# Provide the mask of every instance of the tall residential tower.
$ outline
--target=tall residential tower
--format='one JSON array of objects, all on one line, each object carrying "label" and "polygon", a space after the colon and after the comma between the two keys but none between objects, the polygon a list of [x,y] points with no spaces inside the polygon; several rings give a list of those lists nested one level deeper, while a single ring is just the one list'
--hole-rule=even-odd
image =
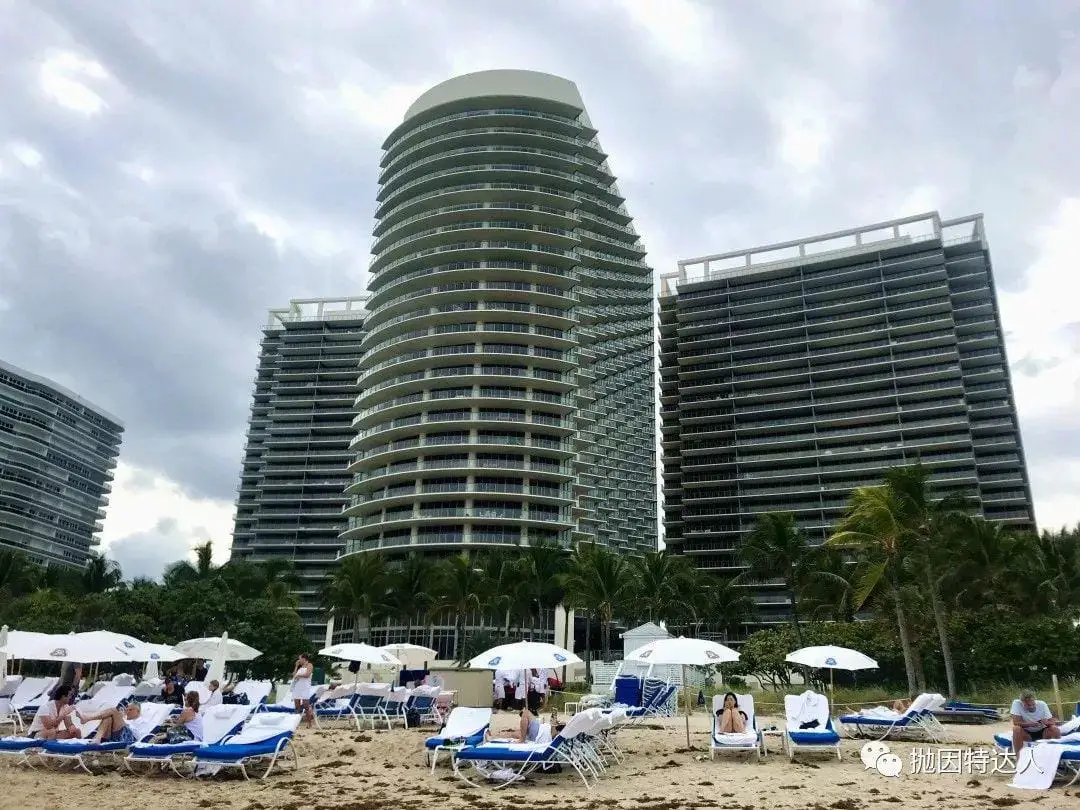
[{"label": "tall residential tower", "polygon": [[[657,542],[655,478],[653,275],[575,84],[553,75],[502,69],[461,76],[434,87],[419,98],[384,143],[369,288],[369,311],[361,377],[346,553],[422,551],[443,554],[501,546],[595,541],[630,553],[655,549]],[[452,622],[429,639],[444,655],[453,647]]]},{"label": "tall residential tower", "polygon": [[37,563],[83,566],[98,543],[97,534],[101,529],[124,429],[119,419],[54,382],[0,361],[0,547],[24,552]]},{"label": "tall residential tower", "polygon": [[[921,461],[930,471],[937,496],[953,492],[971,497],[984,517],[1018,528],[1034,528],[1032,502],[995,292],[990,256],[980,214],[943,222],[936,212],[812,238],[680,262],[678,274],[664,278],[661,294],[661,388],[666,542],[671,549],[690,555],[701,569],[739,573],[738,545],[762,512],[792,512],[812,543],[823,542],[855,487],[880,484],[885,468]],[[778,583],[759,583],[756,594],[760,619],[766,623],[785,619],[791,606]]]},{"label": "tall residential tower", "polygon": [[348,447],[354,436],[356,385],[364,323],[364,298],[293,300],[288,308],[271,310],[261,346],[237,508],[232,554],[234,558],[255,561],[282,559],[291,561],[299,578],[299,611],[308,636],[319,643],[325,638],[326,624],[321,607],[320,593],[344,544],[338,537],[345,527],[344,508],[352,453]]}]

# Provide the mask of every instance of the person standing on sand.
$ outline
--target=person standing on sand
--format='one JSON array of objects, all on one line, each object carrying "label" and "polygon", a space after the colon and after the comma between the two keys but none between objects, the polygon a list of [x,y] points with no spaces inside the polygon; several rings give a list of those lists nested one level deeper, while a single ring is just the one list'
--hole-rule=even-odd
[{"label": "person standing on sand", "polygon": [[296,662],[292,679],[291,692],[296,712],[303,712],[306,724],[310,727],[314,724],[314,717],[310,701],[312,690],[312,682],[313,666],[306,654],[300,654]]}]

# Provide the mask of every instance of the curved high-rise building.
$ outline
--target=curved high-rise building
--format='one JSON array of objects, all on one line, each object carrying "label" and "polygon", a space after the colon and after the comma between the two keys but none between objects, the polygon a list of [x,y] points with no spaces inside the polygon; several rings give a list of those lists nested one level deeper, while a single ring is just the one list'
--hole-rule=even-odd
[{"label": "curved high-rise building", "polygon": [[564,544],[591,540],[634,552],[656,548],[653,322],[653,275],[577,89],[571,81],[542,73],[505,70],[464,75],[440,84],[420,97],[385,142],[380,175],[356,425],[358,429],[346,553],[418,549],[449,552],[491,545],[522,546],[544,540]]}]

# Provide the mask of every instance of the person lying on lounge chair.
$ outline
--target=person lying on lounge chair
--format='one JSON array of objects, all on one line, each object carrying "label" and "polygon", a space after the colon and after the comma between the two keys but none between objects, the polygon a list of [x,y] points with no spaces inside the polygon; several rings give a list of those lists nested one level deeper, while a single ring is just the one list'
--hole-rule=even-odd
[{"label": "person lying on lounge chair", "polygon": [[138,703],[132,702],[122,711],[114,707],[97,712],[87,713],[76,711],[76,715],[82,724],[99,719],[100,723],[92,741],[96,743],[123,743],[130,744],[136,741],[133,733],[128,723],[139,718],[141,709]]},{"label": "person lying on lounge chair", "polygon": [[723,708],[717,712],[717,733],[745,733],[746,729],[747,715],[739,710],[736,696],[730,692],[725,694]]},{"label": "person lying on lounge chair", "polygon": [[914,701],[914,696],[909,696],[906,698],[901,698],[896,700],[892,705],[892,710],[897,714],[901,715],[905,713]]},{"label": "person lying on lounge chair", "polygon": [[1018,755],[1024,744],[1041,740],[1058,739],[1061,735],[1057,721],[1045,701],[1036,700],[1034,690],[1026,689],[1020,693],[1019,699],[1013,700],[1010,711],[1012,722],[1013,752]]},{"label": "person lying on lounge chair", "polygon": [[81,732],[72,719],[73,708],[69,702],[75,687],[71,685],[62,685],[51,692],[48,698],[40,706],[28,731],[28,737],[46,740],[81,739]]}]

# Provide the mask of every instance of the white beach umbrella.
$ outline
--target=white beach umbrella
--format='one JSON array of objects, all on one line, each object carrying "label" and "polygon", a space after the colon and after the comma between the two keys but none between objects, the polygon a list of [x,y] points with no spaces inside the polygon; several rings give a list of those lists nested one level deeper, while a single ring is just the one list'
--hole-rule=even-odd
[{"label": "white beach umbrella", "polygon": [[476,669],[505,670],[552,669],[572,664],[581,663],[581,659],[571,652],[554,644],[536,642],[523,641],[514,643],[496,646],[475,657],[468,662],[468,667]]},{"label": "white beach umbrella", "polygon": [[227,661],[249,661],[261,656],[261,652],[237,640],[229,638],[227,632],[218,637],[208,637],[186,640],[173,645],[173,649],[186,658],[209,660],[213,662],[213,668],[220,670],[216,675],[207,672],[207,680],[216,679],[220,681],[224,674],[224,667]]},{"label": "white beach umbrella", "polygon": [[686,708],[686,728],[687,746],[690,747],[689,719],[690,715],[690,701],[686,693],[686,676],[685,667],[690,666],[711,666],[739,660],[739,653],[719,643],[702,639],[680,637],[674,638],[663,638],[650,643],[627,655],[624,660],[648,664],[678,665],[682,667],[682,678]]},{"label": "white beach umbrella", "polygon": [[401,667],[402,661],[386,650],[363,643],[344,643],[319,650],[319,654],[336,659],[371,664]]},{"label": "white beach umbrella", "polygon": [[134,647],[129,648],[120,640],[126,638],[132,643],[137,640],[115,634],[90,633],[61,635],[11,632],[3,652],[11,657],[29,660],[44,660],[91,663],[106,662],[134,661],[133,653]]},{"label": "white beach umbrella", "polygon": [[830,645],[805,647],[793,652],[784,658],[787,662],[812,668],[824,668],[830,670],[830,692],[833,688],[833,671],[837,669],[852,671],[867,669],[877,669],[878,665],[875,660],[858,651],[842,647]]},{"label": "white beach umbrella", "polygon": [[427,664],[437,658],[437,651],[427,647],[406,643],[395,643],[381,646],[377,649],[388,653],[401,661],[403,666],[408,669],[425,669]]},{"label": "white beach umbrella", "polygon": [[[0,688],[2,686],[7,674],[7,663],[8,657],[6,653],[0,651]],[[0,629],[0,650],[4,649],[8,642],[8,625],[3,625]]]},{"label": "white beach umbrella", "polygon": [[147,656],[142,678],[145,682],[160,679],[159,662],[171,662],[185,657],[169,645],[159,644],[147,644]]}]

